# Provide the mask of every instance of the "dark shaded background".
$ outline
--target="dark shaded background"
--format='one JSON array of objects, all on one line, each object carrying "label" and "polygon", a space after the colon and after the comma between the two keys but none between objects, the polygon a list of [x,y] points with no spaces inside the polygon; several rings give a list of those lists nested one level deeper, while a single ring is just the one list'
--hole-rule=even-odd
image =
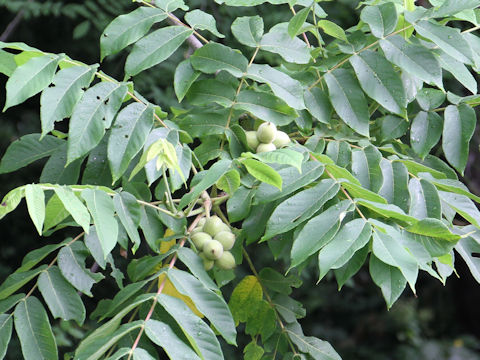
[{"label": "dark shaded background", "polygon": [[[459,258],[456,267],[460,278],[452,276],[445,287],[430,276],[420,275],[417,287],[417,298],[408,289],[391,310],[387,311],[380,290],[372,283],[367,269],[363,269],[340,293],[333,278],[328,278],[317,286],[313,271],[304,271],[304,285],[293,293],[293,297],[303,303],[307,310],[307,317],[301,321],[306,334],[329,340],[345,360],[353,359],[430,359],[469,360],[480,359],[480,285],[474,281],[464,263]],[[0,0],[0,39],[8,41],[20,41],[43,50],[58,53],[64,52],[73,58],[89,64],[99,62],[99,38],[103,29],[114,17],[136,7],[130,0],[107,1],[103,0],[87,0],[12,1]],[[20,265],[22,257],[29,251],[48,243],[58,241],[71,234],[67,233],[41,239],[37,234],[23,205],[0,222],[0,279],[2,280]],[[0,115],[0,154],[4,153],[7,146],[19,136],[40,130],[38,96]],[[146,97],[165,108],[177,104],[171,87],[173,70],[183,54],[178,52],[172,59],[135,78],[136,87]],[[191,7],[199,7],[216,16],[220,32],[227,34],[226,42],[236,44],[229,31],[230,24],[236,16],[256,14],[253,9],[229,9],[217,7],[213,1],[199,0],[188,2]],[[335,22],[345,28],[358,23],[358,1],[343,0],[320,4]],[[0,175],[0,197],[14,187],[38,180],[42,166],[40,162],[12,174]],[[472,152],[464,180],[475,194],[480,194],[480,173],[479,136],[478,128],[472,142]],[[89,328],[81,329],[73,324],[53,321],[62,351],[68,351]],[[265,20],[266,30],[275,23],[288,20],[291,16],[287,6],[277,6],[273,12],[270,6],[255,8]],[[118,79],[123,78],[124,52],[107,60],[102,66],[102,70]],[[259,246],[253,257],[259,269],[270,264],[271,255],[265,245]],[[111,280],[93,292],[99,297],[109,297],[115,284]],[[18,341],[13,340],[6,359],[21,359]],[[3,107],[6,76],[0,75],[0,106]],[[452,79],[451,87],[458,95],[464,90]],[[226,359],[241,359],[241,353],[231,353]],[[96,304],[87,299],[87,308],[90,312]],[[277,270],[284,271],[286,264],[276,263]],[[17,22],[13,30],[3,31]],[[240,344],[249,340],[240,338]]]}]

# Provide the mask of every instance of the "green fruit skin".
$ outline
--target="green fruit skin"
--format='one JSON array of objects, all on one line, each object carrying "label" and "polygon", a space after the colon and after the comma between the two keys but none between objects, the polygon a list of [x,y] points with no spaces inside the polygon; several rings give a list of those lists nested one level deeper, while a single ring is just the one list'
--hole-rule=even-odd
[{"label": "green fruit skin", "polygon": [[277,131],[276,137],[275,138],[273,142],[277,149],[285,146],[290,143],[290,139],[288,135],[284,132],[282,131]]},{"label": "green fruit skin", "polygon": [[222,223],[221,227],[220,225],[220,229],[219,233],[220,232],[224,231],[231,232],[231,230],[229,226],[224,223]]},{"label": "green fruit skin", "polygon": [[224,250],[230,250],[233,246],[235,242],[235,236],[232,232],[228,231],[221,231],[215,235],[214,239],[218,241],[222,244]]},{"label": "green fruit skin", "polygon": [[256,131],[247,131],[246,134],[246,138],[248,146],[252,149],[255,150],[259,144],[259,142],[257,138],[257,134]]},{"label": "green fruit skin", "polygon": [[261,124],[258,129],[256,134],[259,142],[264,144],[271,143],[275,138],[277,131],[275,124],[274,124],[270,122],[266,122],[266,123]]},{"label": "green fruit skin", "polygon": [[204,268],[207,271],[211,270],[213,268],[214,264],[214,260],[207,259],[204,253],[201,253],[199,254],[202,259]]},{"label": "green fruit skin", "polygon": [[215,264],[221,269],[225,270],[229,270],[233,269],[236,265],[235,260],[233,256],[229,251],[225,251],[220,258],[215,261]]},{"label": "green fruit skin", "polygon": [[212,236],[215,236],[220,230],[221,226],[223,223],[221,219],[217,216],[213,216],[209,218],[207,218],[202,230]]},{"label": "green fruit skin", "polygon": [[192,236],[197,233],[202,232],[203,232],[203,227],[197,227],[193,229],[190,233],[191,237]]},{"label": "green fruit skin", "polygon": [[204,252],[206,258],[211,260],[215,260],[220,258],[223,254],[223,247],[221,243],[219,241],[215,240],[209,240],[204,243],[203,248],[203,254]]},{"label": "green fruit skin", "polygon": [[191,240],[192,240],[196,248],[200,251],[203,249],[205,242],[212,240],[212,237],[208,234],[204,232],[198,232],[191,236]]},{"label": "green fruit skin", "polygon": [[269,144],[261,143],[257,148],[256,153],[268,152],[276,150],[276,146],[272,143],[267,143]]}]

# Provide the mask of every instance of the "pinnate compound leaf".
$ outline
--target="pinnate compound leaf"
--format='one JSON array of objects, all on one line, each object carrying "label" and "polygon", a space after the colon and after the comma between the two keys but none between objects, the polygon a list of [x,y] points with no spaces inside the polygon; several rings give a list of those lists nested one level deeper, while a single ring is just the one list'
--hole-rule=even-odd
[{"label": "pinnate compound leaf", "polygon": [[380,287],[380,288],[389,310],[403,292],[407,283],[407,282],[401,271],[396,267],[387,264],[379,260],[373,253],[370,257],[369,270],[371,277],[375,284]]},{"label": "pinnate compound leaf", "polygon": [[22,352],[25,360],[54,360],[58,359],[58,354],[57,347],[47,314],[40,301],[33,295],[18,303],[15,309],[14,316],[15,328],[21,344]]},{"label": "pinnate compound leaf", "polygon": [[161,294],[158,298],[158,302],[176,321],[186,336],[194,350],[196,351],[198,355],[205,359],[220,360],[224,358],[218,341],[214,333],[209,326],[202,321],[199,317],[194,314],[182,300],[168,295]]},{"label": "pinnate compound leaf", "polygon": [[118,224],[114,216],[115,209],[112,198],[103,191],[99,190],[86,189],[82,191],[82,196],[85,200],[90,213],[93,218],[97,233],[103,252],[104,258],[106,258],[116,245],[118,234]]},{"label": "pinnate compound leaf", "polygon": [[15,70],[6,83],[6,101],[3,111],[11,107],[22,103],[29,98],[37,94],[50,84],[57,68],[60,57],[56,55],[45,55],[38,57],[34,57],[24,64],[16,68]]},{"label": "pinnate compound leaf", "polygon": [[394,31],[397,25],[398,20],[398,16],[394,2],[389,2],[381,5],[371,6],[366,6],[362,11],[360,17],[361,20],[368,24],[373,35],[378,38],[382,38],[387,35]]},{"label": "pinnate compound leaf", "polygon": [[365,246],[370,239],[372,231],[371,226],[369,223],[362,219],[355,219],[343,225],[339,231],[320,251],[318,255],[319,279],[320,280],[325,276],[330,269],[337,269],[344,265],[355,253],[357,251]]},{"label": "pinnate compound leaf", "polygon": [[25,196],[27,204],[28,211],[31,218],[37,230],[40,235],[42,234],[42,229],[45,218],[45,196],[43,190],[40,186],[36,185],[28,184],[25,188]]},{"label": "pinnate compound leaf", "polygon": [[194,31],[184,26],[169,26],[155,31],[136,42],[130,54],[128,55],[125,66],[125,70],[126,76],[134,76],[145,70],[154,66],[162,62],[172,55]]},{"label": "pinnate compound leaf", "polygon": [[220,38],[224,38],[225,36],[218,32],[215,19],[213,16],[200,10],[196,9],[185,14],[185,20],[193,29],[198,30],[206,30],[216,36]]},{"label": "pinnate compound leaf", "polygon": [[0,174],[12,172],[42,158],[52,155],[65,141],[56,137],[48,135],[41,140],[41,134],[28,134],[15,141],[9,146],[0,163]]},{"label": "pinnate compound leaf", "polygon": [[64,187],[59,186],[54,189],[55,193],[63,204],[65,208],[72,216],[75,221],[83,228],[86,233],[88,233],[90,225],[90,216],[87,209],[80,199],[79,199],[71,189]]},{"label": "pinnate compound leaf", "polygon": [[248,61],[243,55],[228,47],[227,46],[212,42],[196,50],[194,54],[189,58],[194,69],[209,74],[213,74],[220,70],[224,70],[236,77],[242,77],[247,69]]},{"label": "pinnate compound leaf", "polygon": [[234,36],[241,44],[252,47],[256,47],[260,45],[260,42],[264,32],[264,25],[263,20],[259,15],[248,17],[248,16],[236,18],[231,27],[232,32]]},{"label": "pinnate compound leaf", "polygon": [[70,320],[74,320],[81,326],[84,322],[86,311],[82,301],[76,291],[65,279],[62,275],[58,267],[54,266],[41,273],[38,279],[38,286],[54,318],[60,318],[66,321]]},{"label": "pinnate compound leaf", "polygon": [[127,14],[121,15],[114,19],[105,29],[102,34],[100,39],[101,59],[102,60],[107,56],[117,53],[129,45],[135,42],[145,35],[150,29],[153,24],[161,21],[167,18],[167,14],[160,9],[147,7],[140,7],[135,10]]},{"label": "pinnate compound leaf", "polygon": [[127,92],[127,88],[125,85],[108,82],[101,82],[87,90],[74,109],[70,122],[68,139],[67,164],[83,156],[98,145],[102,139],[105,133],[105,129],[109,127],[115,115],[119,109]]},{"label": "pinnate compound leaf", "polygon": [[152,107],[137,103],[132,103],[120,111],[112,127],[108,142],[108,158],[114,182],[120,178],[127,169],[132,160],[142,148],[153,125],[153,119],[154,111]]},{"label": "pinnate compound leaf", "polygon": [[325,80],[327,84],[332,104],[335,110],[342,120],[350,127],[358,133],[365,136],[369,136],[369,119],[368,106],[364,94],[357,81],[348,70],[342,69],[337,69],[329,73],[325,74]]},{"label": "pinnate compound leaf", "polygon": [[308,219],[326,203],[326,202],[337,194],[340,188],[338,183],[331,179],[326,179],[321,181],[314,187],[302,191],[287,199],[275,208],[267,223],[265,235],[262,237],[262,241],[267,240],[278,234],[283,233],[295,227],[302,222]]},{"label": "pinnate compound leaf", "polygon": [[0,317],[0,359],[3,359],[5,356],[7,351],[8,345],[10,341],[12,332],[12,326],[13,320],[11,315],[9,314],[1,314]]},{"label": "pinnate compound leaf", "polygon": [[9,275],[5,280],[0,286],[0,300],[6,299],[8,297],[16,291],[22,287],[34,278],[40,273],[47,268],[47,265],[43,265],[33,270],[21,272],[19,273],[15,272]]},{"label": "pinnate compound leaf", "polygon": [[413,150],[423,159],[437,143],[440,138],[443,126],[443,120],[436,112],[428,112],[420,111],[413,120],[410,131],[410,143]]},{"label": "pinnate compound leaf", "polygon": [[145,324],[145,333],[152,342],[163,348],[170,358],[181,360],[201,360],[201,358],[195,353],[191,347],[186,344],[183,340],[179,339],[172,328],[166,323],[156,320],[149,319]]},{"label": "pinnate compound leaf", "polygon": [[168,277],[179,292],[191,298],[193,302],[199,311],[204,314],[216,329],[229,344],[236,344],[236,331],[233,319],[229,309],[223,298],[203,285],[203,283],[198,280],[193,276],[186,272],[175,269],[170,269],[168,273]]},{"label": "pinnate compound leaf", "polygon": [[72,244],[64,247],[59,251],[57,260],[60,271],[67,281],[80,291],[91,297],[92,296],[91,287],[96,283],[105,277],[99,273],[93,273],[89,270],[85,268],[85,260],[89,253],[84,244],[78,241],[77,241]]},{"label": "pinnate compound leaf", "polygon": [[242,163],[250,174],[254,177],[262,182],[272,185],[276,187],[281,190],[282,188],[282,179],[278,173],[274,169],[267,165],[257,160],[251,159],[245,159]]},{"label": "pinnate compound leaf", "polygon": [[390,62],[377,52],[367,50],[350,58],[350,62],[354,69],[361,86],[368,96],[375,100],[386,109],[393,113],[401,116],[405,116],[405,109],[407,104],[403,84],[399,74],[394,69]]},{"label": "pinnate compound leaf", "polygon": [[70,116],[75,106],[83,94],[85,89],[89,86],[93,79],[96,67],[74,66],[59,71],[55,76],[50,87],[45,88],[41,95],[40,102],[40,116],[42,128],[42,137],[54,129],[54,123]]},{"label": "pinnate compound leaf", "polygon": [[434,84],[441,89],[443,88],[442,79],[442,71],[438,61],[432,52],[423,46],[416,44],[412,44],[408,42],[399,35],[394,35],[381,40],[380,41],[380,45],[387,59],[407,72],[430,84]]},{"label": "pinnate compound leaf", "polygon": [[444,122],[442,144],[443,150],[448,161],[457,171],[463,175],[468,159],[470,141],[475,130],[476,124],[476,116],[474,110],[467,105],[462,104],[458,106],[449,105],[444,113]]}]

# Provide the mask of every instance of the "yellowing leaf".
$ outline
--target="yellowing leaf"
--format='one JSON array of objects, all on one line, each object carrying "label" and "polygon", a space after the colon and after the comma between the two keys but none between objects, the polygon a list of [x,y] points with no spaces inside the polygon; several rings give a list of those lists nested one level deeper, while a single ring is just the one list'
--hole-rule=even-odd
[{"label": "yellowing leaf", "polygon": [[[162,293],[170,296],[175,297],[181,300],[191,309],[194,314],[201,318],[205,317],[204,316],[196,307],[191,298],[180,293],[178,291],[174,286],[171,281],[167,278],[165,282],[164,287],[162,291]],[[161,286],[166,276],[166,273],[162,273],[158,278],[158,286]]]},{"label": "yellowing leaf", "polygon": [[[173,240],[165,241],[161,241],[160,244],[160,253],[163,254],[169,251],[171,247],[173,247],[176,243],[176,239],[171,239]],[[174,231],[169,228],[167,228],[164,234],[164,238],[166,238],[174,235],[175,234]]]}]

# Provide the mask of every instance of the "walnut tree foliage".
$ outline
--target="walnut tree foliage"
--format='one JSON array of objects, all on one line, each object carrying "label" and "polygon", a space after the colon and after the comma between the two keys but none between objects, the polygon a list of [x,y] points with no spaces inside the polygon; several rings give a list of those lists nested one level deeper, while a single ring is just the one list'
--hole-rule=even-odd
[{"label": "walnut tree foliage", "polygon": [[[474,107],[480,104],[474,72],[480,73],[479,0],[430,0],[431,8],[418,7],[413,0],[363,0],[359,24],[347,29],[340,28],[322,8],[322,0],[215,0],[219,7],[253,7],[267,2],[273,13],[277,6],[291,8],[291,20],[266,29],[261,16],[238,16],[230,25],[236,44],[226,44],[213,16],[180,0],[137,1],[138,8],[111,21],[102,34],[100,61],[123,51],[125,78],[116,80],[101,70],[101,64],[84,64],[63,54],[47,53],[23,43],[0,43],[0,71],[8,77],[4,111],[40,94],[41,133],[28,134],[13,142],[0,161],[0,174],[12,172],[47,157],[40,178],[8,192],[0,203],[0,219],[12,211],[25,199],[32,222],[48,244],[26,254],[21,266],[0,285],[0,358],[4,358],[11,336],[18,336],[25,360],[58,359],[57,341],[51,326],[58,319],[96,324],[66,359],[224,359],[222,348],[236,346],[237,328],[252,339],[242,350],[245,359],[340,359],[333,344],[305,335],[298,320],[306,315],[301,303],[292,298],[292,288],[302,286],[299,274],[308,270],[321,280],[334,275],[340,289],[365,263],[390,308],[404,291],[415,292],[419,270],[445,283],[454,272],[455,259],[465,261],[475,279],[480,282],[480,226],[479,197],[471,193],[459,179],[468,163],[469,145],[477,123]],[[246,275],[217,266],[207,271],[191,237],[198,223],[217,215],[237,237],[231,251],[237,264],[250,272]],[[135,91],[135,76],[167,60],[174,52],[183,52],[185,59],[176,65],[173,87],[180,106],[162,109]],[[272,123],[291,138],[287,146],[256,154],[248,137],[263,123]],[[119,289],[107,299],[95,299],[98,308],[87,314],[83,302],[108,277],[114,278]],[[264,241],[271,251],[270,267],[259,269],[249,255]],[[464,87],[463,94],[454,94],[443,84],[446,71]],[[77,235],[56,243],[47,239],[65,227]],[[227,300],[221,290],[229,282],[235,286]],[[59,131],[61,121],[68,124],[68,132]],[[280,260],[288,264],[287,269],[277,265]],[[126,259],[127,267],[115,265]]]}]

